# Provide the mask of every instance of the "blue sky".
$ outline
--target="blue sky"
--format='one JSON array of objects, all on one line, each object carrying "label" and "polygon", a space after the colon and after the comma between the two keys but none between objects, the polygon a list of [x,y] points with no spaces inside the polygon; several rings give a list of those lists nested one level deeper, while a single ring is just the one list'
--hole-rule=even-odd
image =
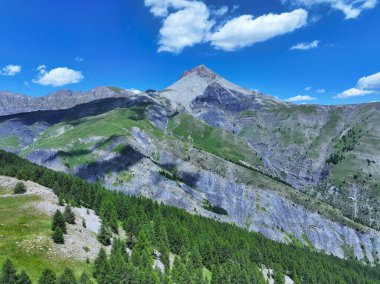
[{"label": "blue sky", "polygon": [[179,78],[183,71],[203,63],[225,78],[239,85],[276,96],[283,100],[291,98],[298,103],[338,104],[376,101],[380,101],[380,4],[375,0],[267,0],[263,1],[199,0],[80,0],[53,1],[49,0],[0,0],[0,89],[35,96],[45,95],[60,89],[86,90],[97,86],[106,85],[143,90],[150,88],[163,89]]}]

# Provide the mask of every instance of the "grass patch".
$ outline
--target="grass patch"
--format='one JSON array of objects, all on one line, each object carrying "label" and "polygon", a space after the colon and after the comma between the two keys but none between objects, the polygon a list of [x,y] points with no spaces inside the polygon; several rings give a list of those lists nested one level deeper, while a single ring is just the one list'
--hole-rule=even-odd
[{"label": "grass patch", "polygon": [[18,136],[13,135],[11,136],[0,138],[0,147],[2,148],[6,148],[6,147],[14,149],[16,149],[18,148],[20,143],[19,138]]},{"label": "grass patch", "polygon": [[170,120],[168,127],[169,130],[172,131],[173,135],[187,141],[191,142],[195,147],[236,163],[242,161],[261,168],[262,167],[262,163],[260,159],[243,138],[238,137],[227,131],[217,128],[212,127],[200,121],[189,115],[181,114]]}]

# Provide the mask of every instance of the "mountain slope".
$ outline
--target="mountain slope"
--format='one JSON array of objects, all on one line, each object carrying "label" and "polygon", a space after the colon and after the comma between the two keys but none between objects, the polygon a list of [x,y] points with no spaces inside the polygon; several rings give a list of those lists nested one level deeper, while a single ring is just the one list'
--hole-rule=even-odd
[{"label": "mountain slope", "polygon": [[[117,284],[122,278],[139,283],[168,283],[168,277],[180,284],[192,282],[195,276],[197,282],[201,282],[199,273],[204,274],[203,265],[210,270],[207,274],[215,283],[266,283],[260,272],[267,274],[267,270],[273,271],[276,279],[280,282],[290,277],[296,283],[378,283],[380,276],[377,267],[350,260],[344,260],[328,255],[315,252],[298,244],[288,245],[268,240],[261,235],[244,230],[233,225],[219,222],[191,214],[177,208],[163,205],[141,197],[130,197],[113,191],[109,191],[97,184],[90,184],[76,177],[49,170],[7,153],[0,151],[0,173],[30,179],[53,189],[60,197],[77,206],[85,204],[101,215],[103,221],[109,224],[121,222],[132,242],[120,243],[113,247],[110,257],[101,258],[103,263],[105,258],[107,270],[102,270],[98,260],[94,270],[95,276],[100,283],[111,283],[108,277],[112,277]],[[146,265],[153,262],[153,248],[165,246],[178,256],[170,272],[166,271],[163,276]],[[126,255],[127,251],[125,245],[139,251],[139,255],[144,254],[144,262],[140,263],[132,251],[131,259]],[[114,213],[115,218],[111,223],[110,212]],[[137,236],[136,243],[132,240]]]},{"label": "mountain slope", "polygon": [[380,233],[370,227],[378,229],[379,203],[376,181],[380,172],[377,151],[379,130],[375,122],[379,115],[379,103],[353,106],[299,106],[281,102],[272,97],[240,88],[226,81],[203,65],[188,72],[169,89],[159,92],[93,101],[70,109],[23,114],[1,117],[0,124],[0,146],[47,167],[77,175],[93,182],[99,181],[108,188],[134,195],[141,195],[212,218],[235,223],[241,227],[260,232],[269,238],[285,242],[301,243],[339,256],[377,261],[380,248]]},{"label": "mountain slope", "polygon": [[[19,180],[10,177],[0,176],[0,247],[1,251],[0,258],[0,263],[2,263],[8,258],[12,258],[17,266],[27,270],[32,279],[36,282],[44,268],[48,267],[59,273],[63,272],[64,267],[68,266],[72,267],[78,276],[84,271],[90,271],[91,266],[85,263],[86,258],[94,259],[100,247],[100,245],[96,239],[96,235],[100,225],[98,217],[94,215],[92,209],[87,215],[85,209],[74,208],[74,210],[78,224],[68,226],[68,233],[65,237],[66,243],[62,245],[55,244],[51,239],[51,221],[55,210],[59,209],[63,211],[64,207],[58,205],[58,199],[51,190],[31,181],[23,182],[26,186],[27,194],[19,195],[12,195],[14,187]],[[86,220],[89,228],[83,228],[82,223],[82,219]]]}]

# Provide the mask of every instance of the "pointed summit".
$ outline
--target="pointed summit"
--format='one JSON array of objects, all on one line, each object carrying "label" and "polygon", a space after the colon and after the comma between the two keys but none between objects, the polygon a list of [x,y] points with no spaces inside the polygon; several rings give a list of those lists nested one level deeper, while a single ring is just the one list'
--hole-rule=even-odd
[{"label": "pointed summit", "polygon": [[188,71],[185,71],[181,79],[176,82],[163,91],[161,92],[161,96],[165,97],[173,103],[180,107],[184,107],[189,110],[191,107],[191,103],[198,97],[203,96],[208,88],[219,88],[230,91],[235,91],[245,95],[249,95],[253,92],[243,88],[242,88],[224,79],[210,69],[204,65],[200,65]]},{"label": "pointed summit", "polygon": [[205,78],[209,80],[214,80],[218,78],[220,76],[217,74],[206,66],[207,65],[202,64],[202,65],[197,66],[190,70],[184,72],[182,78],[186,77],[192,74],[197,76],[200,77]]}]

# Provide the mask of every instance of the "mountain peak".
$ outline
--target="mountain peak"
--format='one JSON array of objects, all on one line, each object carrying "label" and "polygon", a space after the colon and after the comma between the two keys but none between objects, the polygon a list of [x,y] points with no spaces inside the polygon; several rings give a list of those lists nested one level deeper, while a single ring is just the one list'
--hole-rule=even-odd
[{"label": "mountain peak", "polygon": [[210,79],[215,79],[220,76],[217,74],[206,66],[207,65],[202,64],[202,65],[197,66],[190,70],[184,72],[182,78],[189,76],[190,74],[194,74],[197,76]]}]

